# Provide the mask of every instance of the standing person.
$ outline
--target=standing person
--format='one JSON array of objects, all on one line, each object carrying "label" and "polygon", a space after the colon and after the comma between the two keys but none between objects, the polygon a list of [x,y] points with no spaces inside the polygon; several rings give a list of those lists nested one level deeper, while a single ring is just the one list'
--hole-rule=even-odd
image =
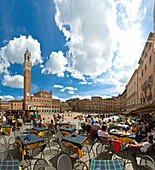
[{"label": "standing person", "polygon": [[3,115],[3,123],[6,123],[6,117],[7,116]]},{"label": "standing person", "polygon": [[91,120],[92,118],[92,126],[95,122],[95,121],[92,117]]},{"label": "standing person", "polygon": [[90,133],[91,127],[92,122],[91,115],[88,115],[87,122],[87,133]]},{"label": "standing person", "polygon": [[55,122],[57,119],[57,114],[55,112],[53,116],[54,120]]},{"label": "standing person", "polygon": [[23,118],[22,120],[20,115],[19,118],[17,120],[17,127],[21,127],[23,122]]}]

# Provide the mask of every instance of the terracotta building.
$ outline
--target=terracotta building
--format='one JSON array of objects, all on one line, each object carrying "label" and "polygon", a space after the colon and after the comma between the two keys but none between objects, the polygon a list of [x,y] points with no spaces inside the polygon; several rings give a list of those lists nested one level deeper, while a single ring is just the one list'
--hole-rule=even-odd
[{"label": "terracotta building", "polygon": [[1,101],[1,112],[5,112],[9,110],[11,110],[11,102],[9,101]]},{"label": "terracotta building", "polygon": [[94,112],[100,112],[100,107],[102,102],[102,98],[100,97],[91,97],[91,111]]},{"label": "terracotta building", "polygon": [[60,100],[54,99],[52,99],[52,91],[48,92],[44,92],[42,88],[41,88],[39,92],[33,94],[35,95],[31,96],[31,71],[32,65],[31,58],[31,54],[27,49],[24,55],[24,61],[23,65],[24,75],[24,101],[23,99],[24,110],[39,110],[39,113],[42,114],[51,114],[55,112],[60,112]]},{"label": "terracotta building", "polygon": [[135,110],[138,109],[138,92],[139,94],[138,87],[139,87],[138,82],[139,84],[138,77],[138,70],[136,69],[133,74],[128,83],[126,87],[127,89],[127,97],[126,110],[129,111]]},{"label": "terracotta building", "polygon": [[60,112],[60,99],[52,99],[52,111],[53,113]]},{"label": "terracotta building", "polygon": [[114,112],[115,111],[114,108],[114,97],[110,98],[103,99],[105,100],[105,112]]},{"label": "terracotta building", "polygon": [[12,100],[10,101],[11,103],[11,110],[23,110],[23,100]]},{"label": "terracotta building", "polygon": [[118,96],[114,98],[114,111],[118,113],[120,113],[121,109],[121,95],[118,95]]},{"label": "terracotta building", "polygon": [[29,106],[31,103],[31,71],[32,65],[31,58],[31,54],[27,49],[24,55],[24,61],[23,65],[24,75],[24,110],[29,110],[31,106]]},{"label": "terracotta building", "polygon": [[127,89],[123,90],[125,91],[120,95],[120,110],[121,112],[125,112],[126,111],[126,107],[127,93]]},{"label": "terracotta building", "polygon": [[74,98],[76,99],[70,99],[65,101],[69,104],[67,105],[70,106],[73,108],[73,111],[78,111],[79,109],[79,105],[78,101],[79,103],[79,98]]},{"label": "terracotta building", "polygon": [[148,41],[146,43],[140,59],[139,62],[140,66],[139,67],[140,87],[139,86],[140,90],[141,106],[145,106],[150,105],[154,103],[155,103],[155,49],[154,45],[155,41],[155,33],[150,33],[148,39]]},{"label": "terracotta building", "polygon": [[68,103],[64,102],[60,102],[60,111],[61,113],[67,111],[72,111],[72,109],[73,111],[72,106],[68,106]]}]

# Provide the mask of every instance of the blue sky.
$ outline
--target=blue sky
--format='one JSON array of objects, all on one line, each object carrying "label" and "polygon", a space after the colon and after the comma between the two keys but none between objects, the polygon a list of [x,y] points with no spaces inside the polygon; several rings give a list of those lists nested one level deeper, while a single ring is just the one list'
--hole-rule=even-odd
[{"label": "blue sky", "polygon": [[0,0],[0,77],[0,97],[2,100],[23,99],[23,70],[22,65],[25,51],[27,47],[31,53],[31,58],[33,64],[31,78],[31,95],[42,88],[46,91],[53,90],[53,98],[59,98],[62,100],[78,97],[81,99],[93,96],[111,97],[123,92],[126,85],[138,64],[138,61],[149,33],[153,31],[153,12],[154,0],[99,0],[46,0],[47,1],[39,0],[35,1],[27,0]]}]

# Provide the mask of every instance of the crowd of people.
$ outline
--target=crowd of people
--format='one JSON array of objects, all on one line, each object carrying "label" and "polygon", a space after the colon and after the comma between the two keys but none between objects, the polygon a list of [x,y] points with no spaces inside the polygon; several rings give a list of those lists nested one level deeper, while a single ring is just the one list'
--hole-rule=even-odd
[{"label": "crowd of people", "polygon": [[[25,120],[25,115],[23,114],[19,115],[21,114],[13,114],[10,112],[6,113],[1,113],[0,116],[0,123],[3,124],[7,124],[11,126],[12,126],[12,128],[13,132],[16,128],[17,127],[22,127],[23,123],[28,121],[27,120],[26,118]],[[57,123],[61,118],[60,114],[56,114],[56,112],[53,116],[53,119],[48,118],[48,120],[44,120],[46,119],[40,115],[36,112],[37,113],[31,114],[29,116],[29,122],[30,122],[36,127],[48,127],[52,125],[56,125]]]},{"label": "crowd of people", "polygon": [[93,116],[89,115],[88,116],[82,124],[82,128],[87,131],[87,133],[96,138],[100,137],[101,136],[106,138],[109,139],[110,137],[108,133],[108,128],[110,129],[114,127],[113,125],[116,123],[120,122],[124,122],[125,125],[128,125],[128,128],[125,130],[130,134],[134,134],[135,136],[135,140],[132,145],[132,143],[128,146],[135,148],[142,148],[140,149],[142,152],[146,152],[146,151],[151,144],[154,143],[155,137],[155,121],[153,120],[147,120],[147,118],[144,122],[144,119],[140,119],[132,118],[133,117],[128,118],[127,116],[119,116],[117,120],[115,120],[113,116],[110,117],[108,121],[104,121],[103,117],[102,119],[94,120]]}]

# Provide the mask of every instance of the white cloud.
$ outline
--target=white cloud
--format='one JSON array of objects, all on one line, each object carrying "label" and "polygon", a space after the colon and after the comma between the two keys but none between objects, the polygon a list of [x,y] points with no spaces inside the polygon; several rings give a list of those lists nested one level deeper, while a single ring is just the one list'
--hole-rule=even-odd
[{"label": "white cloud", "polygon": [[85,96],[78,95],[74,95],[73,94],[72,99],[77,98],[81,99],[79,100],[87,99],[91,99],[91,96],[89,95],[83,95]]},{"label": "white cloud", "polygon": [[7,40],[4,40],[3,43],[4,44],[8,42]]},{"label": "white cloud", "polygon": [[65,88],[64,88],[59,91],[63,92],[65,91]]},{"label": "white cloud", "polygon": [[27,48],[31,53],[31,60],[33,65],[35,64],[42,63],[40,47],[40,43],[35,39],[34,39],[30,36],[29,35],[27,39],[26,36],[21,36],[18,38],[14,37],[14,39],[9,41],[8,44],[0,49],[0,73],[8,73],[8,71],[7,69],[10,65],[10,63],[14,64],[15,63],[19,64],[23,64],[24,58],[24,54]]},{"label": "white cloud", "polygon": [[143,35],[142,28],[142,21],[146,13],[146,8],[144,7],[142,7],[142,0],[125,0],[127,1],[122,0],[118,0],[117,3],[118,15],[117,15],[119,30],[118,35],[117,54],[113,64],[115,68],[121,69],[126,66],[128,66],[132,67],[132,66],[136,67],[141,54],[144,43],[142,33]]},{"label": "white cloud", "polygon": [[3,95],[5,96],[0,96],[0,100],[1,99],[4,101],[14,100],[14,97],[10,95]]},{"label": "white cloud", "polygon": [[17,100],[22,100],[23,98],[23,96],[17,96],[17,98],[16,96]]},{"label": "white cloud", "polygon": [[117,92],[122,93],[124,91],[126,84],[127,86],[128,81],[131,77],[134,71],[134,68],[130,69],[132,70],[122,70],[115,72],[111,70],[107,74],[102,76],[102,77],[99,78],[94,80],[95,83],[100,83],[104,85],[108,85],[113,87],[113,91],[111,91],[115,93]]},{"label": "white cloud", "polygon": [[69,94],[74,94],[74,91],[68,91]]},{"label": "white cloud", "polygon": [[68,99],[60,98],[57,96],[52,96],[52,99],[60,99],[61,102],[64,102]]},{"label": "white cloud", "polygon": [[54,85],[54,88],[63,88],[63,86],[59,85]]},{"label": "white cloud", "polygon": [[106,71],[106,69],[110,66],[113,55],[112,51],[113,45],[114,40],[112,31],[117,31],[116,26],[116,12],[115,5],[112,0],[103,1],[89,0],[84,0],[86,1],[80,0],[76,1],[62,0],[54,0],[56,7],[56,11],[55,19],[56,23],[59,28],[64,34],[66,36],[67,44],[66,44],[69,48],[68,57],[71,57],[70,70],[72,72],[71,76],[78,78],[83,79],[83,75],[96,76]]},{"label": "white cloud", "polygon": [[73,91],[76,90],[77,92],[78,89],[77,88],[69,87],[65,87],[65,89]]},{"label": "white cloud", "polygon": [[131,75],[128,71],[136,68],[143,48],[144,43],[143,39],[142,24],[143,19],[146,13],[146,8],[142,4],[142,0],[125,0],[107,0],[103,1],[89,0],[82,1],[84,0],[73,1],[65,0],[54,0],[56,7],[56,11],[55,20],[59,30],[63,32],[66,38],[67,43],[66,44],[70,50],[66,53],[69,64],[66,69],[70,72],[72,77],[83,80],[83,81],[78,84],[88,84],[86,81],[86,76],[90,76],[90,78],[95,79],[103,73],[106,73],[114,67],[115,71],[109,71],[109,76],[104,81],[98,79],[95,81],[101,81],[107,84],[115,86],[118,91],[122,91],[125,87],[125,86]]},{"label": "white cloud", "polygon": [[4,75],[4,79],[2,81],[3,86],[9,86],[13,88],[23,88],[23,85],[24,77],[20,75],[10,76],[12,75]]},{"label": "white cloud", "polygon": [[93,83],[91,82],[84,81],[79,83],[81,85],[87,85],[85,84],[90,85]]},{"label": "white cloud", "polygon": [[62,51],[57,52],[59,53],[53,52],[52,52],[49,59],[46,63],[44,68],[42,69],[42,73],[47,74],[57,74],[58,77],[64,77],[64,71],[65,73],[67,63],[68,63],[66,58],[63,55]]},{"label": "white cloud", "polygon": [[64,92],[66,90],[68,90],[69,95],[70,94],[74,94],[74,91],[77,91],[78,89],[70,86],[66,87],[63,87],[62,85],[62,89],[59,91]]}]

